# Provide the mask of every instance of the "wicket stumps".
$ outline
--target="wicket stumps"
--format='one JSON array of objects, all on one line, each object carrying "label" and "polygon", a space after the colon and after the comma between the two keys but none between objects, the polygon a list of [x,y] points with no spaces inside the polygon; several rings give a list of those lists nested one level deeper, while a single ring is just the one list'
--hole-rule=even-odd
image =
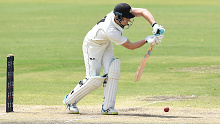
[{"label": "wicket stumps", "polygon": [[13,112],[13,104],[14,88],[14,56],[13,54],[9,54],[7,57],[7,74],[6,89],[6,112]]}]

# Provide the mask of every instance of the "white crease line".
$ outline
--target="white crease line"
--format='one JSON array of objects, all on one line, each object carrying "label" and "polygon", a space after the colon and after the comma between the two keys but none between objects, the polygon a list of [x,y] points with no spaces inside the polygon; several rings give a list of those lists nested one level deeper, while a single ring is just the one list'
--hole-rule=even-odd
[{"label": "white crease line", "polygon": [[136,108],[149,105],[158,103],[162,102],[166,102],[164,101],[155,101],[155,102],[144,104],[143,104],[139,106],[133,107]]},{"label": "white crease line", "polygon": [[[83,120],[88,118],[92,118],[97,116],[99,115],[93,115],[95,116],[90,116],[78,119],[68,120],[70,121],[66,121],[63,123],[66,123],[79,120]],[[149,105],[158,103],[162,102],[166,102],[164,101],[155,101],[155,102],[144,104],[143,104],[139,106],[134,107],[132,108],[136,108]],[[171,100],[166,100],[169,101],[174,101],[176,99],[169,99]]]},{"label": "white crease line", "polygon": [[[99,115],[93,115],[95,116],[90,116],[78,119],[74,119],[66,121],[63,123],[74,122],[72,121],[82,120],[95,117]],[[138,106],[132,108],[136,108],[144,106],[158,103],[162,102],[166,102],[164,101],[156,101],[154,102],[145,104]],[[170,100],[168,101],[173,101],[174,99]]]}]

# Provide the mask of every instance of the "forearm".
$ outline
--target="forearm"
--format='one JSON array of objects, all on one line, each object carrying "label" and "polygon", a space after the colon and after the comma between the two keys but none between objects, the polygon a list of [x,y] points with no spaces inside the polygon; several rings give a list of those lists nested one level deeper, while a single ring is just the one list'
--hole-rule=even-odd
[{"label": "forearm", "polygon": [[133,43],[128,40],[126,40],[128,41],[121,45],[127,48],[128,49],[133,50],[141,47],[146,43],[145,39],[144,39],[134,42]]}]

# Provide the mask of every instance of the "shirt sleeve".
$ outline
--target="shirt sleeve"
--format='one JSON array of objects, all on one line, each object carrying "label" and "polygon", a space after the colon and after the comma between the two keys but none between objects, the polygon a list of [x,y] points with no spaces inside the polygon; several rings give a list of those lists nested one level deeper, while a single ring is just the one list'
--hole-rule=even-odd
[{"label": "shirt sleeve", "polygon": [[106,35],[108,36],[109,40],[113,41],[116,45],[120,45],[126,42],[127,41],[127,37],[121,35],[123,34],[119,31],[117,30],[109,30],[111,31],[107,31]]}]

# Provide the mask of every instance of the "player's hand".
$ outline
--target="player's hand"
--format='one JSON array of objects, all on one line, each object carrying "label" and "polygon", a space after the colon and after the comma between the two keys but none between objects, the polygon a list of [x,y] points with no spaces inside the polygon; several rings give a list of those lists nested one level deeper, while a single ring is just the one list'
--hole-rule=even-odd
[{"label": "player's hand", "polygon": [[156,23],[155,23],[152,25],[153,29],[152,33],[157,36],[162,35],[164,34],[165,30],[161,24],[160,26]]},{"label": "player's hand", "polygon": [[146,37],[145,38],[146,43],[151,43],[155,42],[156,38],[156,36],[155,35],[151,35]]},{"label": "player's hand", "polygon": [[156,39],[155,43],[157,44],[161,43],[162,39],[164,36],[164,34],[161,35],[157,36],[156,35]]}]

